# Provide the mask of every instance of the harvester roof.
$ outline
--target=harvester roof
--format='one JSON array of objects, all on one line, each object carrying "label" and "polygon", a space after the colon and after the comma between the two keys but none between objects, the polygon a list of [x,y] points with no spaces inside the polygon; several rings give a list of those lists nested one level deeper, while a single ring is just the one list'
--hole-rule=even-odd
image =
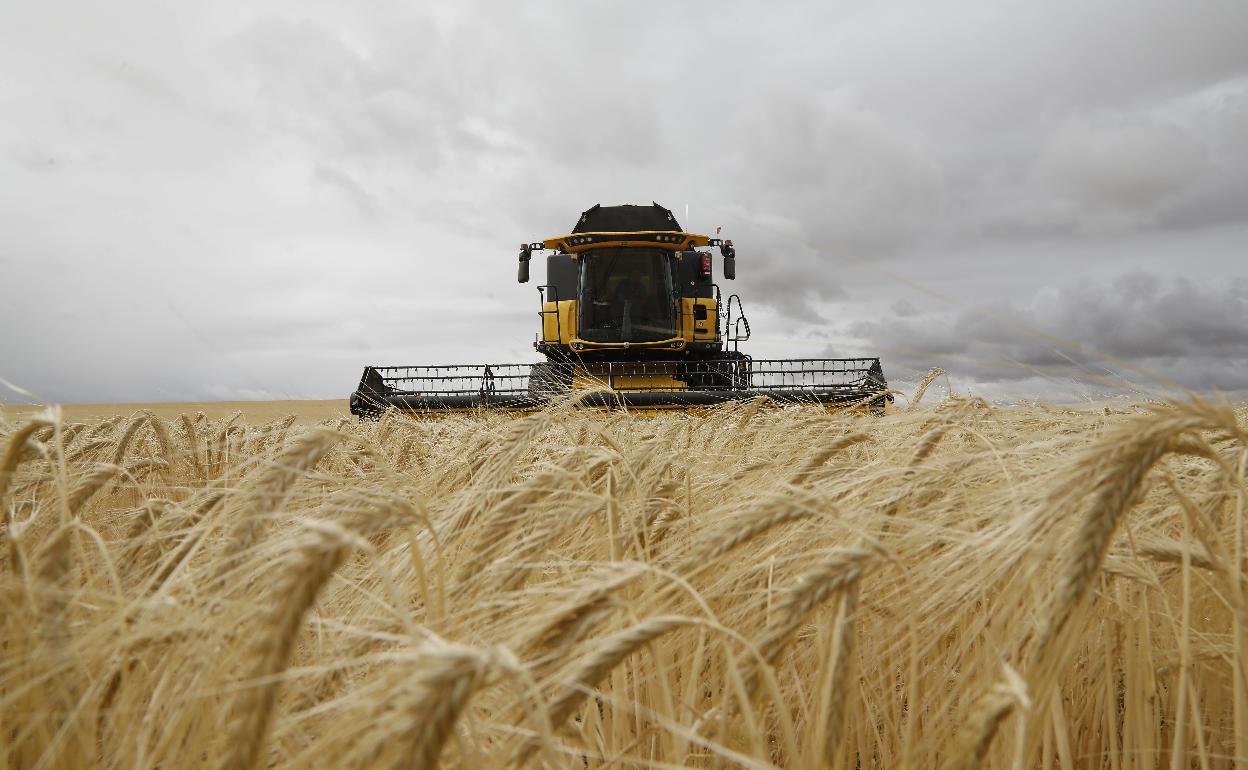
[{"label": "harvester roof", "polygon": [[666,232],[680,232],[682,228],[675,218],[671,211],[654,202],[650,205],[630,205],[604,206],[597,204],[582,213],[572,233]]},{"label": "harvester roof", "polygon": [[695,247],[719,244],[719,240],[703,235],[684,232],[671,211],[656,203],[649,205],[630,205],[604,206],[598,204],[583,212],[571,234],[546,239],[531,247],[551,249],[574,254],[591,249],[622,247],[636,247],[657,248],[673,251],[685,251]]}]

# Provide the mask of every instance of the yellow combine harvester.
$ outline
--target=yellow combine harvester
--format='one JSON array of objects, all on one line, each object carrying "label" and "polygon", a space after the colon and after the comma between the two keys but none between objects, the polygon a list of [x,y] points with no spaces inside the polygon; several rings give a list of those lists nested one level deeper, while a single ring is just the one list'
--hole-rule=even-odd
[{"label": "yellow combine harvester", "polygon": [[350,397],[350,410],[361,418],[378,416],[389,407],[413,411],[486,408],[535,409],[563,395],[582,390],[597,390],[581,398],[584,404],[603,407],[682,408],[762,396],[781,402],[866,406],[879,413],[890,399],[879,358],[759,360],[739,352],[739,344],[751,336],[738,294],[724,299],[714,279],[712,247],[722,255],[724,279],[735,280],[735,250],[731,241],[684,232],[671,212],[656,203],[649,206],[595,206],[583,213],[571,234],[520,245],[518,281],[528,283],[532,253],[548,250],[546,284],[537,287],[541,298],[540,329],[533,346],[547,360],[532,364],[366,367],[358,389]]}]

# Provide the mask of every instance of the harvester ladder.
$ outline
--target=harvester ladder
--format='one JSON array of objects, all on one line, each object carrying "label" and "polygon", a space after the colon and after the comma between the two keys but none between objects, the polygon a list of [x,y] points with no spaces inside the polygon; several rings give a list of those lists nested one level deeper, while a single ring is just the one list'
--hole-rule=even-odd
[{"label": "harvester ladder", "polygon": [[[739,352],[739,342],[750,340],[751,332],[750,325],[743,311],[742,302],[738,294],[729,295],[726,312],[723,335],[726,340],[732,343],[734,352]],[[733,307],[734,299],[736,304],[737,318],[733,319]]]},{"label": "harvester ladder", "polygon": [[[536,287],[540,297],[540,307],[539,314],[541,333],[541,343],[546,344],[559,344],[562,340],[561,318],[557,288],[553,285],[543,285]],[[553,314],[556,322],[556,338],[552,340],[545,337],[545,316]],[[554,310],[546,310],[547,295],[546,290],[549,290],[550,300],[554,305]]]}]

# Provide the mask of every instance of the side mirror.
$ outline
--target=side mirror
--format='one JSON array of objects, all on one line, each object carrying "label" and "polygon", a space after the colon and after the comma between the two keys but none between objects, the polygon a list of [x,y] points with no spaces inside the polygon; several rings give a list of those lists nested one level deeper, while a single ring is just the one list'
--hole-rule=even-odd
[{"label": "side mirror", "polygon": [[531,257],[531,246],[528,244],[522,244],[519,256],[518,283],[527,283],[529,280],[529,264]]},{"label": "side mirror", "polygon": [[724,261],[723,265],[724,277],[728,280],[735,280],[735,248],[730,240],[725,240],[720,245],[720,251]]}]

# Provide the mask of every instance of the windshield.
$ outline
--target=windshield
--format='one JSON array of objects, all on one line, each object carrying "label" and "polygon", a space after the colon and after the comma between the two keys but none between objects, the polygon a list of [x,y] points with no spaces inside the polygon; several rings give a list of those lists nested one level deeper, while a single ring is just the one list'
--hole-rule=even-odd
[{"label": "windshield", "polygon": [[644,342],[668,339],[675,335],[673,289],[668,252],[657,249],[633,248],[593,249],[583,255],[584,265],[581,275],[579,337],[594,342]]}]

